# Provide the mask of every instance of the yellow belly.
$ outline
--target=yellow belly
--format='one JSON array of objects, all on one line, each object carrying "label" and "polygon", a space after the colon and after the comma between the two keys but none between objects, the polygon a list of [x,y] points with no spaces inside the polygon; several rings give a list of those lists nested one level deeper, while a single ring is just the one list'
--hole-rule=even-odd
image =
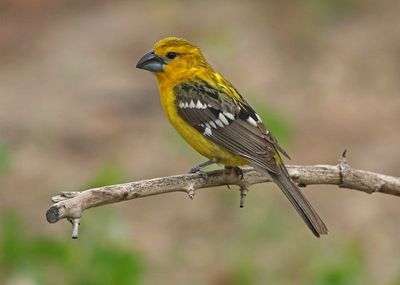
[{"label": "yellow belly", "polygon": [[219,146],[208,139],[182,119],[177,113],[175,106],[175,97],[172,90],[163,88],[160,85],[160,98],[163,109],[171,123],[181,136],[198,152],[209,159],[212,159],[219,163],[229,166],[239,166],[248,164],[246,160],[239,156],[235,155]]}]

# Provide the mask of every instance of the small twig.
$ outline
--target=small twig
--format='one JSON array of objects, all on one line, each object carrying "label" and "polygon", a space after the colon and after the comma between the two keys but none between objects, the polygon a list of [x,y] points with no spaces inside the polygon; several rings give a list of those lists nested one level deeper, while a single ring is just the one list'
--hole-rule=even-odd
[{"label": "small twig", "polygon": [[80,220],[79,218],[73,218],[75,219],[71,219],[70,221],[72,224],[72,239],[77,239],[78,237],[79,230]]},{"label": "small twig", "polygon": [[[187,193],[192,200],[196,190],[206,188],[224,185],[239,185],[241,195],[240,204],[243,208],[248,190],[251,185],[270,181],[253,169],[247,168],[243,170],[243,179],[231,171],[221,170],[209,172],[206,179],[200,174],[188,174],[157,178],[102,187],[87,190],[80,192],[64,192],[52,198],[55,203],[46,213],[47,222],[54,223],[65,218],[72,220],[73,226],[73,238],[77,238],[78,234],[79,220],[83,212],[90,208],[122,201],[178,191]],[[294,182],[303,186],[318,184],[326,184],[337,185],[341,188],[347,188],[362,191],[370,194],[377,192],[393,195],[400,196],[400,178],[351,168],[347,163],[344,152],[338,165],[287,166],[290,175]]]},{"label": "small twig", "polygon": [[195,189],[193,184],[189,184],[187,190],[188,195],[191,200],[195,199],[194,198],[195,193]]},{"label": "small twig", "polygon": [[338,165],[340,170],[339,174],[340,174],[341,181],[338,186],[341,187],[345,186],[344,185],[344,175],[345,171],[349,168],[349,166],[347,162],[346,156],[347,150],[345,149],[342,154],[342,155],[339,159],[339,165]]},{"label": "small twig", "polygon": [[247,185],[246,184],[242,184],[241,186],[240,184],[240,208],[243,208],[244,206],[246,197],[249,190]]}]

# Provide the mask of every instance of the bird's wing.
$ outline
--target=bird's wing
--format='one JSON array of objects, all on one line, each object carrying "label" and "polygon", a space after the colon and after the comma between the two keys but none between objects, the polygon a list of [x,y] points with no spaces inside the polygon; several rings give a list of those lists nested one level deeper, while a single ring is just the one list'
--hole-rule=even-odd
[{"label": "bird's wing", "polygon": [[178,115],[190,125],[212,141],[236,155],[241,156],[253,164],[277,174],[281,172],[277,162],[280,158],[277,149],[286,156],[288,156],[284,150],[279,146],[276,140],[265,127],[260,118],[249,104],[243,100],[241,101],[235,100],[228,96],[222,91],[215,88],[203,81],[181,83],[174,88],[175,100]]},{"label": "bird's wing", "polygon": [[287,155],[266,128],[259,117],[247,102],[240,96],[234,99],[223,91],[217,89],[202,81],[198,82],[183,83],[175,87],[176,105],[178,115],[194,128],[215,143],[223,147],[234,154],[244,158],[258,171],[271,177],[283,191],[310,229],[317,237],[328,232],[327,228],[324,223],[299,189],[290,179],[289,175],[279,155],[278,150]]}]

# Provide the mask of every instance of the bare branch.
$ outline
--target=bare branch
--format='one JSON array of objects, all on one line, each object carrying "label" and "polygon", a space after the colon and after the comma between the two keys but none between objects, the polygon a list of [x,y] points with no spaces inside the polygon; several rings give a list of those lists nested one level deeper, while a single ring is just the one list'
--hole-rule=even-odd
[{"label": "bare branch", "polygon": [[[53,223],[65,218],[71,221],[73,225],[73,238],[77,238],[79,224],[83,211],[90,208],[132,199],[173,192],[186,192],[192,200],[196,190],[206,188],[225,185],[239,185],[241,194],[240,207],[244,206],[245,198],[251,185],[270,181],[253,169],[247,168],[243,171],[243,177],[230,169],[219,170],[210,172],[205,176],[201,174],[188,174],[157,178],[95,188],[79,192],[65,192],[52,198],[54,205],[47,211],[46,216],[48,222]],[[303,187],[308,185],[323,184],[337,185],[341,188],[347,188],[362,191],[371,194],[376,192],[400,196],[400,178],[361,170],[353,169],[347,164],[344,154],[338,165],[319,165],[305,166],[297,165],[287,166],[290,175],[294,182]]]}]

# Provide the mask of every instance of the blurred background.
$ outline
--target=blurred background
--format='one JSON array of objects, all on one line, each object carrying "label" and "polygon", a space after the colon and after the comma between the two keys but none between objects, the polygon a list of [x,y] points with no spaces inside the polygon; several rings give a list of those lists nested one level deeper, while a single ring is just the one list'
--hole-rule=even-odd
[{"label": "blurred background", "polygon": [[136,61],[158,40],[167,36],[184,37],[201,47],[212,66],[230,80],[255,108],[292,157],[291,164],[336,164],[341,153],[346,147],[350,166],[400,177],[400,2],[395,0],[281,1],[189,1],[1,0],[0,9],[0,283],[8,285],[61,284],[207,284],[215,285],[246,284],[323,284],[331,285],[368,284],[400,285],[400,202],[397,197],[379,194],[372,195],[330,186],[307,187],[304,191],[329,227],[331,234],[318,240],[313,237],[275,185],[252,186],[245,208],[239,209],[239,191],[219,188],[199,191],[193,202],[183,193],[160,195],[92,209],[84,213],[79,240],[70,240],[71,228],[66,220],[51,225],[45,221],[45,212],[51,206],[50,197],[61,191],[76,191],[98,186],[182,173],[204,160],[179,138],[162,114],[155,80],[151,74],[135,68]]}]

